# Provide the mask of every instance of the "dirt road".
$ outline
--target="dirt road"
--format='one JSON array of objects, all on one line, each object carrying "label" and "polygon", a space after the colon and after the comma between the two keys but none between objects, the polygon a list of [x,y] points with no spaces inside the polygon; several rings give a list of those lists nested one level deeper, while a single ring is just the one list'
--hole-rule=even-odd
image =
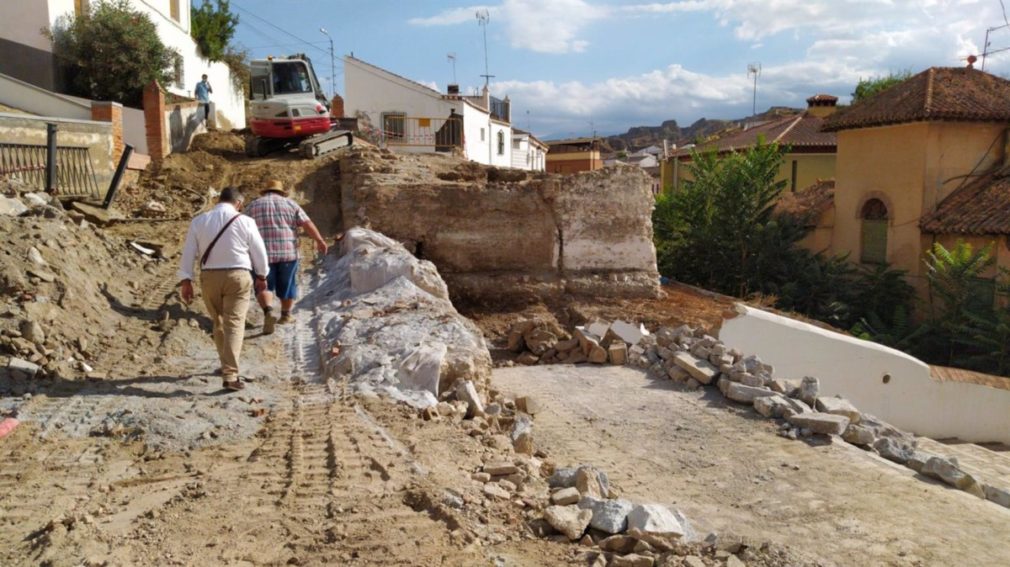
[{"label": "dirt road", "polygon": [[700,536],[710,531],[735,533],[817,552],[841,565],[1010,565],[1010,511],[960,491],[913,477],[913,473],[844,443],[813,445],[776,436],[773,424],[744,407],[727,403],[717,392],[685,392],[671,382],[649,380],[642,371],[621,367],[541,366],[496,369],[493,378],[494,386],[506,392],[519,392],[532,396],[543,408],[536,416],[536,440],[560,463],[591,463],[604,467],[624,495],[634,500],[648,499],[676,506],[687,516]]}]

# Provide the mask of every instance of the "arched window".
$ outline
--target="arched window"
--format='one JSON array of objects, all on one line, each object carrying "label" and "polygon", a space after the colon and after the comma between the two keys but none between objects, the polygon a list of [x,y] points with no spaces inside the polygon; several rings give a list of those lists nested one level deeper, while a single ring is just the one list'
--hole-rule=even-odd
[{"label": "arched window", "polygon": [[497,134],[497,151],[498,155],[504,155],[505,151],[505,141],[504,132],[500,131]]},{"label": "arched window", "polygon": [[888,211],[886,205],[879,199],[870,199],[864,204],[860,213],[861,223],[861,253],[860,258],[862,263],[877,264],[886,264],[887,253]]}]

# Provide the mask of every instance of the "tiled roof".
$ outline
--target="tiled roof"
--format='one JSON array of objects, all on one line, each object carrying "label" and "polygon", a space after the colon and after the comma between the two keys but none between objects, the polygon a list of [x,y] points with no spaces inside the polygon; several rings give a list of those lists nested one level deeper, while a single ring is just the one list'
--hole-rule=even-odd
[{"label": "tiled roof", "polygon": [[1010,167],[1003,167],[992,171],[973,181],[957,189],[941,202],[934,211],[922,217],[919,224],[923,232],[935,234],[1000,235],[1010,234]]},{"label": "tiled roof", "polygon": [[[820,130],[825,119],[806,113],[801,113],[772,120],[720,138],[709,144],[702,145],[698,150],[709,150],[714,149],[720,152],[734,151],[756,145],[760,136],[766,143],[777,143],[795,148],[822,148],[827,151],[834,151],[836,144],[836,134],[823,132]],[[673,155],[682,156],[689,155],[694,148],[681,148]]]},{"label": "tiled roof", "polygon": [[960,121],[1003,122],[1010,121],[1010,81],[976,69],[933,67],[834,114],[825,121],[824,130],[831,131],[914,122],[946,120]]},{"label": "tiled roof", "polygon": [[810,186],[795,192],[784,192],[775,206],[776,212],[796,217],[807,226],[816,226],[819,216],[833,205],[835,181],[831,179],[821,180]]},{"label": "tiled roof", "polygon": [[818,94],[805,99],[809,103],[837,103],[838,97],[832,95],[826,94]]}]

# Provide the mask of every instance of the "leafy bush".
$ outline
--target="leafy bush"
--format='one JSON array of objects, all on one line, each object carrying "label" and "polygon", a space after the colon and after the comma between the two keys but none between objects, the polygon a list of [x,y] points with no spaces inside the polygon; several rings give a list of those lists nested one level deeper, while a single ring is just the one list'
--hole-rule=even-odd
[{"label": "leafy bush", "polygon": [[897,73],[890,73],[886,76],[877,76],[866,79],[860,79],[852,95],[852,103],[871,97],[911,77],[911,72],[907,70]]},{"label": "leafy bush", "polygon": [[147,15],[132,8],[128,0],[99,0],[88,4],[88,9],[79,16],[64,16],[58,19],[54,26],[42,31],[52,42],[54,54],[72,68],[70,87],[72,94],[92,99],[117,101],[129,105],[139,105],[142,100],[143,88],[152,81],[167,82],[171,80],[170,71],[177,55],[160,41],[155,24]]}]

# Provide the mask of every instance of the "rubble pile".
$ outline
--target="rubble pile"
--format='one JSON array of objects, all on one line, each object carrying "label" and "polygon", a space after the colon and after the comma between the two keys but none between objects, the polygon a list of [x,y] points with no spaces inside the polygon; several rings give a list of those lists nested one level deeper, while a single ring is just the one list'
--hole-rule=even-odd
[{"label": "rubble pile", "polygon": [[701,329],[682,326],[677,328],[661,328],[653,335],[645,335],[631,350],[631,363],[648,370],[653,377],[671,379],[693,390],[703,385],[715,386],[725,397],[735,402],[752,406],[760,415],[780,421],[779,435],[792,439],[821,435],[834,436],[922,474],[1003,506],[1010,507],[1010,492],[1007,488],[989,485],[960,469],[956,458],[939,456],[918,450],[915,437],[871,415],[862,413],[844,398],[820,395],[818,378],[805,376],[801,381],[787,380],[775,377],[774,368],[753,355],[749,356],[728,347]]},{"label": "rubble pile", "polygon": [[0,232],[3,252],[0,256],[0,367],[11,381],[0,380],[0,393],[33,389],[23,381],[46,376],[53,378],[102,377],[99,367],[109,363],[98,356],[113,341],[124,317],[118,310],[126,309],[131,297],[142,292],[135,281],[122,275],[132,270],[143,270],[151,274],[164,259],[157,254],[145,254],[130,245],[129,241],[105,233],[73,211],[65,211],[58,201],[47,194],[32,192],[15,182],[7,181],[0,188]]},{"label": "rubble pile", "polygon": [[516,363],[527,365],[564,363],[571,364],[585,363],[623,365],[628,363],[630,353],[639,356],[645,351],[638,345],[649,333],[642,325],[636,326],[619,319],[610,324],[599,321],[595,321],[583,326],[577,326],[570,335],[552,321],[541,319],[518,321],[508,332],[506,349],[517,354]]},{"label": "rubble pile", "polygon": [[336,379],[347,379],[356,393],[367,395],[385,394],[419,408],[435,406],[440,400],[461,399],[467,402],[469,416],[481,412],[478,389],[483,389],[490,375],[490,356],[480,332],[471,322],[458,314],[449,299],[445,284],[431,262],[416,259],[400,244],[377,232],[356,228],[348,231],[342,241],[342,255],[338,258],[328,258],[316,277],[322,278],[303,300],[317,309],[315,325],[324,355],[324,375]]}]

